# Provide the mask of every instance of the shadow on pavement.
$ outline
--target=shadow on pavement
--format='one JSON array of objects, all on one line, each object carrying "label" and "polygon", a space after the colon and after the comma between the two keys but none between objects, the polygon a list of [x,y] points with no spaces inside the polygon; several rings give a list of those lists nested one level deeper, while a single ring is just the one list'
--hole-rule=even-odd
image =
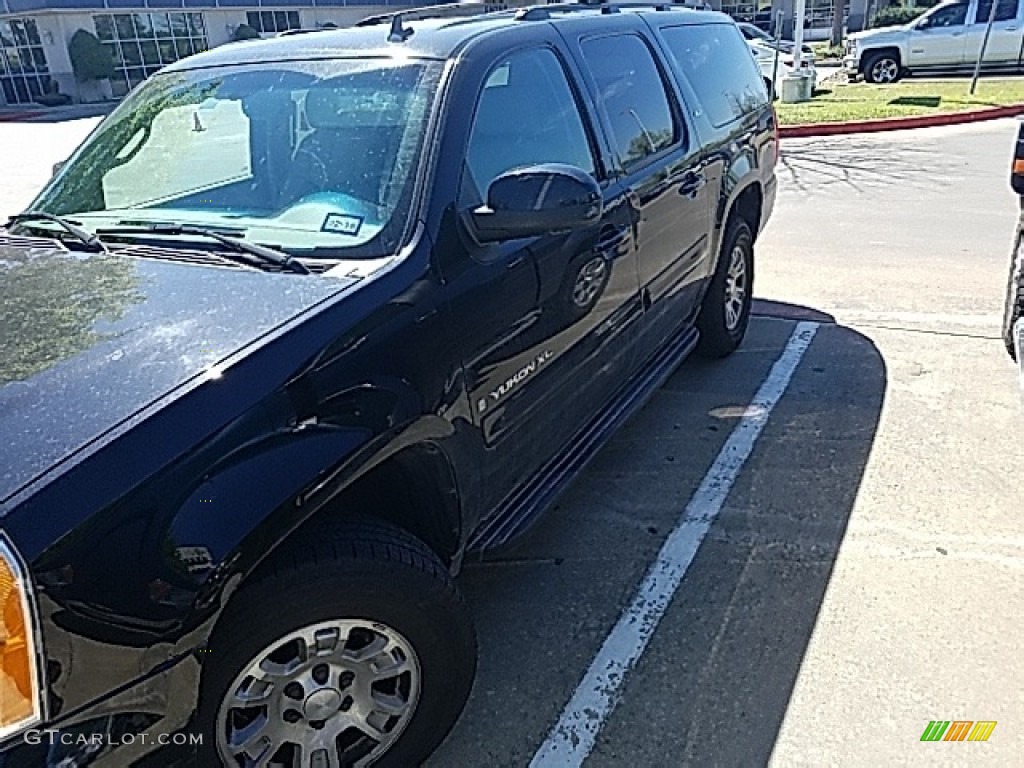
[{"label": "shadow on pavement", "polygon": [[554,723],[680,514],[791,335],[797,319],[823,323],[691,566],[639,664],[627,678],[620,703],[605,726],[586,766],[762,766],[770,757],[819,613],[877,430],[886,386],[886,365],[871,341],[814,309],[761,301],[743,348],[727,361],[688,361],[604,449],[540,522],[516,543],[467,566],[462,581],[477,616],[481,648],[478,680],[464,717],[428,766],[526,766]]}]

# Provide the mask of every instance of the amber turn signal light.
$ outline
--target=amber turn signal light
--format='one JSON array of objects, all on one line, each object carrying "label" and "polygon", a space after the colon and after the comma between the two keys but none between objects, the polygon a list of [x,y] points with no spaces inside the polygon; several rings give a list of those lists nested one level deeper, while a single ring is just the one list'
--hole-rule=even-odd
[{"label": "amber turn signal light", "polygon": [[0,537],[0,739],[5,737],[39,720],[40,714],[33,626],[27,586],[23,573],[11,550]]}]

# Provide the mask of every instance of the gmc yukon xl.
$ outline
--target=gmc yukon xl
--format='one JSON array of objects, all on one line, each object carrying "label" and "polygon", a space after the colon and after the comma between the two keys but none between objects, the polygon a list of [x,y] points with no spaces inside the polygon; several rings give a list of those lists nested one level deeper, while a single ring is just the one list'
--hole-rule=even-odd
[{"label": "gmc yukon xl", "polygon": [[432,8],[370,19],[360,27],[230,44],[171,65],[137,89],[88,137],[29,207],[0,232],[0,273],[5,301],[0,386],[0,766],[416,766],[435,749],[457,720],[473,683],[478,652],[471,618],[454,578],[467,555],[502,545],[527,527],[612,433],[692,350],[724,357],[742,342],[750,315],[755,243],[774,206],[778,147],[775,116],[746,42],[727,16],[666,5],[562,5],[471,15],[467,8]]}]

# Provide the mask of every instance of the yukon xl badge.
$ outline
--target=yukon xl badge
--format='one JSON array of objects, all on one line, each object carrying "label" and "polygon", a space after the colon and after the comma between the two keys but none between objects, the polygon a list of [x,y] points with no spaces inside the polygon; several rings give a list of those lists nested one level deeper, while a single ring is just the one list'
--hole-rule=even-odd
[{"label": "yukon xl badge", "polygon": [[[548,349],[537,355],[535,359],[527,364],[488,394],[492,401],[496,403],[503,397],[535,373],[553,357],[553,352]],[[478,403],[478,412],[484,412],[488,406],[487,398],[479,398]]]},{"label": "yukon xl badge", "polygon": [[345,214],[331,213],[326,216],[320,231],[354,236],[359,234],[364,217]]}]

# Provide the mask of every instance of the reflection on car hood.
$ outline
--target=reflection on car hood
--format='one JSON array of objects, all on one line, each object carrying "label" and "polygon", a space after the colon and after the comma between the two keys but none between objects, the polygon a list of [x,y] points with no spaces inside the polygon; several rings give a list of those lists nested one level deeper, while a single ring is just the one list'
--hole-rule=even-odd
[{"label": "reflection on car hood", "polygon": [[208,370],[211,365],[354,282],[351,278],[314,277],[111,255],[71,253],[48,240],[7,236],[0,230],[0,436],[0,501],[8,498],[23,485],[158,398]]}]

